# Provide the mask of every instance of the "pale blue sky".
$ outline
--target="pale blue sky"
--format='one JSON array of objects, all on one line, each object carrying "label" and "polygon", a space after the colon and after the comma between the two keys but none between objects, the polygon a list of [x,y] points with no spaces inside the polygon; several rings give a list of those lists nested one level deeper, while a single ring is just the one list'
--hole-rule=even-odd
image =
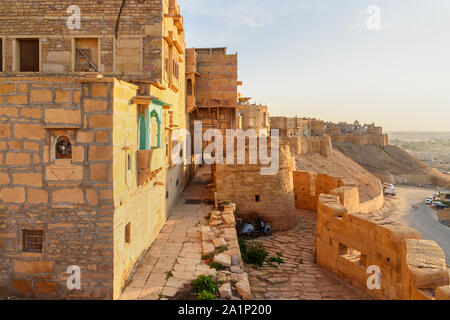
[{"label": "pale blue sky", "polygon": [[[239,52],[239,78],[245,83],[241,90],[244,95],[253,97],[255,102],[269,105],[271,115],[314,117],[329,121],[351,121],[358,119],[363,122],[374,122],[389,130],[431,130],[450,131],[450,0],[216,0],[179,0],[185,24],[187,45],[198,47],[228,46],[230,53]],[[381,7],[381,31],[370,30],[365,26],[369,15],[365,12],[371,4]]]}]

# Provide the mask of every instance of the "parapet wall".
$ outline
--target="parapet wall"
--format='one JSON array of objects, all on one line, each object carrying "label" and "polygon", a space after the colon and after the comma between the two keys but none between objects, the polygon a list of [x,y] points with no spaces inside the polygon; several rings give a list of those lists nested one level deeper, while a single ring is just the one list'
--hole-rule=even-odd
[{"label": "parapet wall", "polygon": [[293,176],[296,207],[302,209],[313,211],[317,211],[319,196],[323,193],[327,194],[332,193],[336,195],[341,195],[342,203],[352,212],[369,213],[378,210],[383,207],[384,202],[383,188],[380,181],[379,186],[379,195],[376,197],[366,202],[360,202],[358,188],[356,184],[341,178],[334,177],[327,175],[301,171],[294,171]]},{"label": "parapet wall", "polygon": [[[350,213],[355,209],[345,203],[345,198],[354,196],[351,190],[337,190],[331,190],[331,194],[321,194],[318,199],[318,213],[316,247],[316,261],[321,266],[357,287],[361,288],[373,297],[383,299],[424,300],[450,300],[449,276],[443,251],[434,241],[421,240],[421,236],[417,230],[400,224],[385,220],[378,220],[368,215],[359,213]],[[370,289],[368,283],[373,283],[370,277],[374,274],[370,267],[379,268],[381,279],[380,288]]]},{"label": "parapet wall", "polygon": [[358,145],[362,146],[367,145],[375,145],[381,147],[385,147],[389,145],[389,140],[387,134],[332,134],[331,137],[332,142],[351,142]]},{"label": "parapet wall", "polygon": [[288,138],[289,144],[291,148],[291,152],[295,155],[301,155],[306,154],[317,153],[327,158],[331,158],[332,154],[332,148],[331,137],[327,135],[322,136],[304,136],[290,137]]}]

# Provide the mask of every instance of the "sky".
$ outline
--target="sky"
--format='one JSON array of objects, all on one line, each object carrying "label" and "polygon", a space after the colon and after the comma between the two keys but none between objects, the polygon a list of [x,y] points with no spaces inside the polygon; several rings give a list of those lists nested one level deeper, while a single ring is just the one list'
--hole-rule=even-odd
[{"label": "sky", "polygon": [[[375,123],[382,126],[387,131],[450,131],[450,0],[288,0],[178,0],[183,14],[187,47],[228,47],[228,53],[238,53],[239,67],[239,80],[244,81],[240,91],[246,96],[252,97],[255,103],[268,105],[271,116],[290,116],[309,117],[336,122],[342,121],[351,122],[357,119],[364,123]],[[366,10],[374,5],[380,9],[379,18]],[[367,21],[375,22],[379,21],[380,29],[368,29]]]}]

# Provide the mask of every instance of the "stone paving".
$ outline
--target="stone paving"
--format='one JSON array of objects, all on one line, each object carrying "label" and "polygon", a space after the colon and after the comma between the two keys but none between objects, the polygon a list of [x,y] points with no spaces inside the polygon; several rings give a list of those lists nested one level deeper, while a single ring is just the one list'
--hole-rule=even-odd
[{"label": "stone paving", "polygon": [[265,265],[257,270],[251,266],[246,265],[246,272],[248,273],[253,297],[256,300],[365,300],[372,299],[362,291],[346,283],[314,263],[315,231],[317,214],[313,212],[298,210],[298,225],[293,229],[286,232],[274,232],[273,236],[256,239],[267,251],[269,255],[276,257],[279,253],[285,262],[279,266],[275,263],[276,268]]},{"label": "stone paving", "polygon": [[[212,207],[204,203],[197,205],[185,205],[186,199],[204,199],[206,185],[211,180],[206,168],[201,169],[194,180],[183,194],[170,217],[140,265],[131,282],[121,296],[121,300],[164,300],[175,296],[177,292],[199,275],[209,272],[209,266],[202,260],[201,227],[208,224],[207,216]],[[334,300],[357,299],[370,299],[367,295],[314,264],[314,254],[316,214],[312,212],[298,211],[298,225],[292,230],[285,232],[275,232],[273,236],[257,239],[273,257],[280,253],[286,262],[277,267],[263,266],[257,270],[250,266],[245,266],[249,277],[253,299],[260,300],[316,300],[329,299]]]},{"label": "stone paving", "polygon": [[197,205],[185,205],[186,199],[204,199],[206,185],[211,180],[206,168],[202,168],[193,181],[182,195],[172,214],[171,214],[161,232],[151,247],[130,283],[121,296],[121,300],[154,300],[171,298],[185,285],[201,274],[209,272],[209,267],[202,259],[202,249],[200,235],[201,226],[209,224],[206,218],[212,207],[204,203]]}]

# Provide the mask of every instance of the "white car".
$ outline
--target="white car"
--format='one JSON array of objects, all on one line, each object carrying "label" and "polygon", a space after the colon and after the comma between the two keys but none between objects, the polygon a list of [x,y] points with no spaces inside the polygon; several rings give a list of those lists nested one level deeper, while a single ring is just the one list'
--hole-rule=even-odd
[{"label": "white car", "polygon": [[432,204],[433,200],[433,198],[428,198],[425,200],[425,204],[430,205]]},{"label": "white car", "polygon": [[397,189],[393,186],[395,185],[389,184],[385,184],[384,187],[384,193],[385,195],[389,195],[396,196],[397,192]]}]

